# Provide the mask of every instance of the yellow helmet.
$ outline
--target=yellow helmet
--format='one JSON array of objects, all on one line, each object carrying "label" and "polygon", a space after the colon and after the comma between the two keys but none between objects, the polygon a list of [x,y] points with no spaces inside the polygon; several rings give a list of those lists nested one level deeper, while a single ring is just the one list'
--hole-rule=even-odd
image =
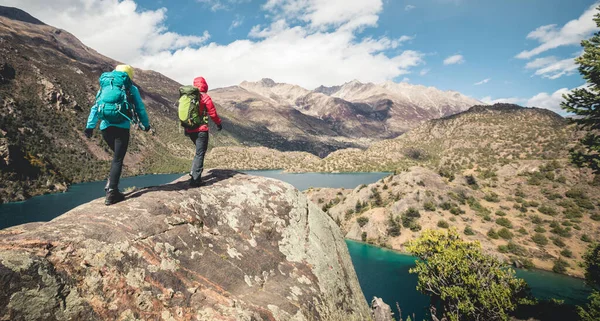
[{"label": "yellow helmet", "polygon": [[114,69],[117,71],[119,71],[127,73],[130,79],[133,80],[134,70],[130,65],[119,65]]}]

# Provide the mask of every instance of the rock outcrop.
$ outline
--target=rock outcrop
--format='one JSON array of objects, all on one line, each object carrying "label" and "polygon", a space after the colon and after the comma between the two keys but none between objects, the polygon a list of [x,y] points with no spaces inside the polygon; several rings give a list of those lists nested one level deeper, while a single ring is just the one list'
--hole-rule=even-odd
[{"label": "rock outcrop", "polygon": [[381,298],[376,297],[375,296],[371,302],[371,306],[374,320],[377,321],[394,321],[393,313],[390,306],[384,302]]},{"label": "rock outcrop", "polygon": [[227,171],[211,171],[202,188],[186,189],[187,183],[182,181],[132,192],[124,202],[108,207],[98,200],[82,205],[47,223],[26,224],[0,231],[0,320],[349,320],[370,320],[371,313],[361,290],[341,233],[333,221],[291,185],[279,181]]}]

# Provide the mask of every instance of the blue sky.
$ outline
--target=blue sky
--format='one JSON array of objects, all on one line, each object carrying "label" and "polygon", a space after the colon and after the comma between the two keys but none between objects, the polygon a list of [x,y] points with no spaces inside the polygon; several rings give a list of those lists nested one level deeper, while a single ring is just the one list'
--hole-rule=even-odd
[{"label": "blue sky", "polygon": [[[0,0],[0,4],[20,7],[48,23],[72,32],[88,45],[107,55],[143,68],[157,70],[183,83],[198,75],[205,75],[213,87],[234,85],[244,80],[257,80],[266,76],[280,82],[295,83],[311,89],[321,84],[334,85],[357,79],[364,82],[402,81],[456,91],[487,102],[505,101],[557,110],[561,94],[584,84],[573,63],[573,58],[581,53],[580,40],[588,37],[597,29],[591,19],[597,1],[583,0],[312,0],[88,0],[59,0],[52,9],[36,0]],[[108,17],[122,24],[118,27],[132,38],[118,40],[115,47],[115,34],[97,29],[98,22]]]}]

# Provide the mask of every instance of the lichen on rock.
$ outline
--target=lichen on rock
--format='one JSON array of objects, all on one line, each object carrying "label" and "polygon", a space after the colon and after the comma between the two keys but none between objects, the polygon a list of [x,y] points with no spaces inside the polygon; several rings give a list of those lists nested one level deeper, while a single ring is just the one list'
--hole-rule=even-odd
[{"label": "lichen on rock", "polygon": [[215,320],[370,320],[371,314],[361,290],[340,230],[332,220],[291,185],[279,181],[227,171],[212,170],[206,177],[206,185],[192,190],[181,180],[166,185],[138,190],[129,194],[124,202],[106,208],[99,199],[80,206],[48,223],[28,224],[0,231],[0,288],[0,320]]}]

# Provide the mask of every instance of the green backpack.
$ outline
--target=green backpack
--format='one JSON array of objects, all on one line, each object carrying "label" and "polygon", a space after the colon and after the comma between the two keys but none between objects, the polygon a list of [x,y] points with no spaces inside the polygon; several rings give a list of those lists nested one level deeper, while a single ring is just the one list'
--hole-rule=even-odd
[{"label": "green backpack", "polygon": [[178,103],[178,114],[181,126],[187,129],[191,129],[196,128],[203,124],[203,118],[200,114],[199,109],[200,95],[201,95],[198,88],[194,86],[184,86],[179,88],[180,97]]}]

